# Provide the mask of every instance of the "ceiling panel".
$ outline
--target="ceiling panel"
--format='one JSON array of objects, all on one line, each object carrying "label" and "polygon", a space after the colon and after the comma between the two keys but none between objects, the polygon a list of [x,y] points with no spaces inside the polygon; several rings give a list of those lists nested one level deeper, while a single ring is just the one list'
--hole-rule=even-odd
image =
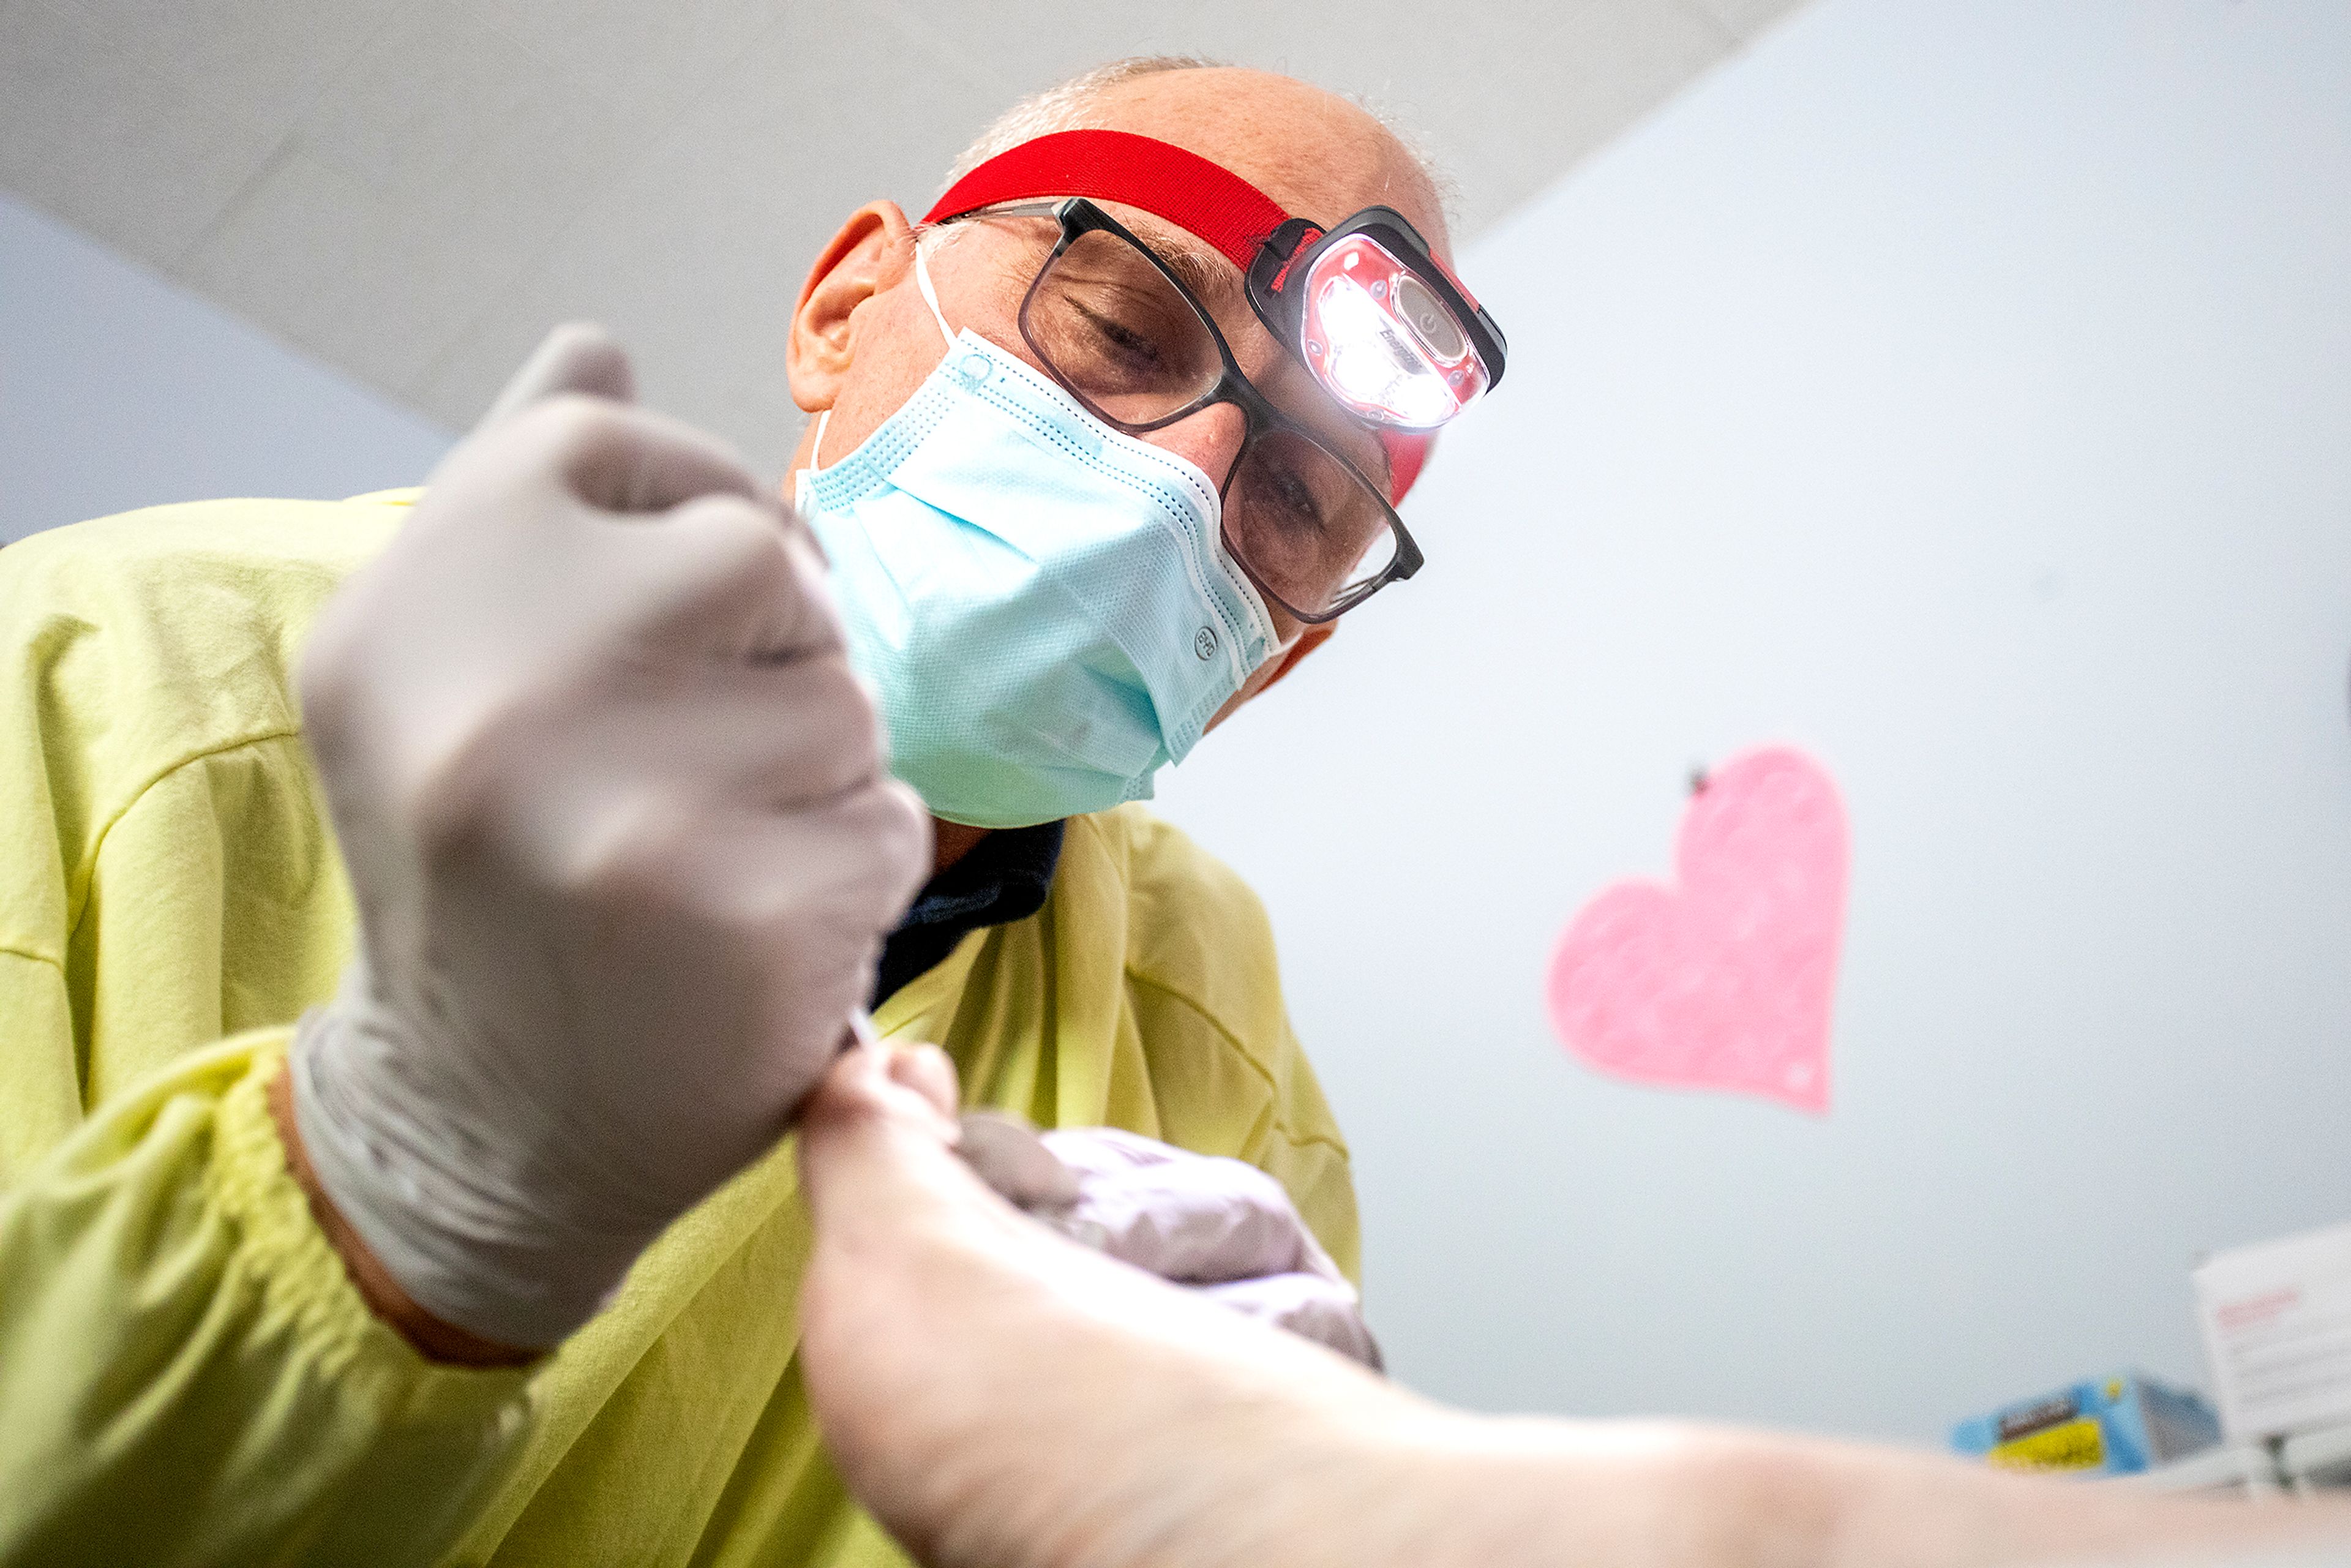
[{"label": "ceiling panel", "polygon": [[1137,52],[1196,52],[1290,71],[1357,95],[1403,123],[1452,176],[1459,235],[1474,235],[1694,77],[1744,46],[1799,0],[1453,0],[1439,12],[1402,0],[1199,1],[1178,6],[1105,6],[1097,0],[870,0],[862,5],[708,0],[0,0],[0,183],[454,428],[472,420],[506,371],[552,321],[583,316],[610,322],[638,358],[649,398],[721,431],[769,467],[788,452],[797,422],[780,377],[784,319],[807,263],[842,217],[876,195],[920,208],[955,152],[1009,99],[1102,60]]},{"label": "ceiling panel", "polygon": [[201,94],[139,53],[118,50],[105,31],[86,17],[25,0],[0,0],[0,182],[15,193],[142,260],[169,267],[239,194],[268,160],[281,138]]},{"label": "ceiling panel", "polygon": [[277,0],[76,0],[68,8],[104,35],[109,52],[141,58],[174,78],[187,89],[272,138],[284,134],[399,7],[403,0],[319,0],[297,7]]},{"label": "ceiling panel", "polygon": [[1752,37],[1794,8],[1786,0],[1698,0],[1698,8],[1743,38]]},{"label": "ceiling panel", "polygon": [[[415,402],[458,423],[480,408],[550,322],[582,318],[604,321],[639,358],[644,395],[667,410],[717,429],[771,467],[789,447],[796,419],[786,413],[780,429],[758,412],[776,413],[777,402],[746,396],[753,382],[779,388],[789,308],[814,255],[842,219],[878,194],[914,202],[973,130],[963,98],[935,90],[946,53],[927,37],[904,37],[889,26],[841,29],[809,7],[768,31],[701,92],[698,102],[611,184],[528,271],[514,279],[449,342],[428,378],[402,389]],[[819,104],[839,104],[846,95],[857,105],[857,155],[844,158],[810,126]]]},{"label": "ceiling panel", "polygon": [[471,8],[488,26],[510,37],[583,91],[628,112],[668,119],[692,103],[763,34],[798,19],[820,18],[839,28],[852,14],[834,5],[782,5],[774,0],[478,0]]}]

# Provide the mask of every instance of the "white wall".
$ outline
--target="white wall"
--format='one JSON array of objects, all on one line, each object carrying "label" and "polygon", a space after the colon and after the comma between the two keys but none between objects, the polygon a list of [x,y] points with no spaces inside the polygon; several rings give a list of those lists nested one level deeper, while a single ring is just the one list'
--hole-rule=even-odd
[{"label": "white wall", "polygon": [[451,440],[449,433],[283,346],[179,287],[162,281],[44,214],[0,194],[0,544],[41,528],[142,506],[223,496],[340,497],[420,481]]},{"label": "white wall", "polygon": [[[2351,10],[2334,0],[1823,1],[1474,246],[1463,267],[1510,333],[1513,368],[1493,402],[1448,441],[1410,513],[1429,565],[1360,615],[1322,657],[1167,780],[1164,806],[1249,874],[1273,910],[1296,1019],[1353,1138],[1368,1224],[1370,1305],[1403,1378],[1476,1406],[1594,1412],[1675,1410],[1939,1441],[1951,1418],[2119,1364],[2200,1381],[2185,1272],[2195,1251],[2351,1215]],[[1615,876],[1664,873],[1691,767],[1776,738],[1811,747],[1844,781],[1856,835],[1833,1116],[1625,1086],[1582,1071],[1550,1037],[1539,1001],[1548,947],[1580,901]]]}]

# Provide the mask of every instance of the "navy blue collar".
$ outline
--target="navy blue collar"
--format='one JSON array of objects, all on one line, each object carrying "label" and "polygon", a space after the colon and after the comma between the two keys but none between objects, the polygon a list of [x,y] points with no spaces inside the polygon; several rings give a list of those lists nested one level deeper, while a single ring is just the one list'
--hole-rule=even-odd
[{"label": "navy blue collar", "polygon": [[941,962],[970,930],[1015,922],[1037,912],[1045,903],[1062,847],[1065,823],[1058,821],[1030,827],[993,830],[924,887],[882,949],[871,1006],[876,1009],[904,986]]}]

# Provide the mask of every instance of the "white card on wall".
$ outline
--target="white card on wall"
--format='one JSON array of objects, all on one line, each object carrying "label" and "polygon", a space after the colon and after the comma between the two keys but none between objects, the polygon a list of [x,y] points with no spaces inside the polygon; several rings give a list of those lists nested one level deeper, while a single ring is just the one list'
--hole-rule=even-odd
[{"label": "white card on wall", "polygon": [[2351,1420],[2351,1225],[2343,1225],[2216,1253],[2193,1271],[2199,1315],[2225,1431],[2231,1439],[2259,1438]]}]

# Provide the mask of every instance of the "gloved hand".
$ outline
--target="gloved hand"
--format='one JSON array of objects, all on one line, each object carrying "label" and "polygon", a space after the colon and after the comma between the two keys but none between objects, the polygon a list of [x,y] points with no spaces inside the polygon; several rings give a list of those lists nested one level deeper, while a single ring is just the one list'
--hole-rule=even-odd
[{"label": "gloved hand", "polygon": [[886,778],[874,708],[847,665],[820,557],[804,533],[721,446],[681,424],[630,406],[627,361],[600,333],[575,327],[552,337],[478,431],[446,459],[392,546],[332,599],[311,634],[299,679],[305,720],[360,909],[360,951],[332,1004],[305,1016],[291,1057],[294,1119],[323,1191],[410,1298],[440,1320],[506,1346],[547,1347],[584,1323],[666,1224],[775,1142],[832,1059],[869,988],[878,945],[929,869],[929,823],[913,794]]},{"label": "gloved hand", "polygon": [[1376,1370],[1382,1365],[1377,1344],[1361,1314],[1358,1295],[1304,1223],[1279,1182],[1258,1168],[1230,1158],[1201,1155],[1115,1128],[1060,1129],[1038,1134],[1010,1118],[981,1111],[963,1117],[959,1150],[985,1182],[1020,1208],[1074,1239],[1174,1282],[1190,1286],[1218,1303],[1315,1341]]}]

